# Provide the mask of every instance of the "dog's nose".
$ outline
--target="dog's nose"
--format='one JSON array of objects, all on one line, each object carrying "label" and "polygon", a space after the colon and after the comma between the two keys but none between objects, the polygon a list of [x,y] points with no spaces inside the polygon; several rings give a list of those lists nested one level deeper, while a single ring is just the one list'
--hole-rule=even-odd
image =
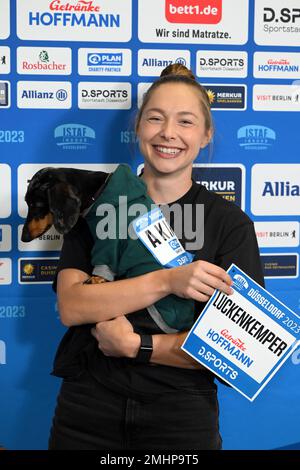
[{"label": "dog's nose", "polygon": [[32,237],[27,227],[25,226],[27,225],[24,225],[21,236],[21,241],[24,242],[28,242],[32,241],[33,238]]}]

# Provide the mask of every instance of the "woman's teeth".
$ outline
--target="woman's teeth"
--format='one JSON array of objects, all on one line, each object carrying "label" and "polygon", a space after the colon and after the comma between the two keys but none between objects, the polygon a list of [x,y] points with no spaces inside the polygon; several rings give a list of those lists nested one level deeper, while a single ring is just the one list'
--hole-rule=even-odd
[{"label": "woman's teeth", "polygon": [[174,155],[178,154],[181,150],[182,149],[176,148],[171,148],[161,147],[157,146],[156,149],[161,153],[167,154],[170,155]]}]

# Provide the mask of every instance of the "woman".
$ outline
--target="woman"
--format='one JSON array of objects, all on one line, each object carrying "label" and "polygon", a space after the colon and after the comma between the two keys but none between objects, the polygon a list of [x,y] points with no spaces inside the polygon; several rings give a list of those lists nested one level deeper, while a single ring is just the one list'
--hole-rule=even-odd
[{"label": "woman", "polygon": [[[90,449],[101,450],[124,449],[221,449],[218,421],[218,406],[214,376],[180,349],[188,332],[165,334],[135,334],[125,315],[138,311],[142,319],[146,307],[169,294],[196,300],[195,319],[216,287],[227,294],[232,294],[231,279],[225,271],[233,262],[258,282],[263,283],[260,260],[252,222],[239,208],[192,181],[192,165],[199,153],[212,139],[213,129],[208,96],[185,66],[173,65],[165,69],[161,78],[150,87],[137,117],[136,130],[145,163],[143,176],[150,197],[158,204],[168,205],[175,203],[182,208],[192,208],[191,224],[197,237],[200,230],[204,228],[204,245],[194,252],[194,262],[188,265],[170,269],[164,269],[131,279],[125,279],[97,285],[84,285],[85,281],[92,271],[90,256],[93,241],[83,218],[65,239],[58,270],[57,284],[58,304],[62,322],[69,328],[57,352],[53,374],[64,378],[59,397],[50,438],[49,449]],[[197,207],[201,203],[204,207],[204,226],[198,226]],[[183,217],[181,242],[185,246],[187,242]],[[179,221],[170,219],[171,226]]]}]

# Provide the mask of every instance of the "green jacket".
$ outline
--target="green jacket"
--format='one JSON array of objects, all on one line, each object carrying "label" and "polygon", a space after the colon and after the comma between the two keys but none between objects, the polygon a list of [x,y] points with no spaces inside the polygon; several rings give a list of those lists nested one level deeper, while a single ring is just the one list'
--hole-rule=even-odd
[{"label": "green jacket", "polygon": [[[138,238],[132,239],[127,232],[132,233],[131,222],[139,216],[156,207],[153,201],[147,194],[147,188],[143,180],[134,175],[128,166],[121,163],[110,177],[106,186],[85,217],[95,241],[92,253],[92,264],[94,268],[93,274],[101,276],[108,280],[112,280],[116,278],[132,278],[156,270],[165,269],[154,257],[151,253]],[[194,301],[180,298],[174,295],[170,295],[158,301],[147,309],[149,313],[161,329],[167,333],[188,329],[192,326],[194,318]],[[135,204],[143,204],[144,208],[143,212],[136,212]],[[133,213],[129,216],[131,208]]]}]

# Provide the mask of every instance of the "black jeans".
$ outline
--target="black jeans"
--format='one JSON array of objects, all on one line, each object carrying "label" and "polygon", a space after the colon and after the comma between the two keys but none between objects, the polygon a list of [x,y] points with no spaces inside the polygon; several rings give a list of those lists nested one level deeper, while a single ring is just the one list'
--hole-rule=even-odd
[{"label": "black jeans", "polygon": [[64,380],[59,395],[49,441],[49,450],[125,450],[190,450],[221,449],[221,440],[218,424],[218,407],[217,394],[215,390],[200,391],[177,391],[163,394],[149,403],[125,397],[106,388],[86,372],[80,378]]}]

